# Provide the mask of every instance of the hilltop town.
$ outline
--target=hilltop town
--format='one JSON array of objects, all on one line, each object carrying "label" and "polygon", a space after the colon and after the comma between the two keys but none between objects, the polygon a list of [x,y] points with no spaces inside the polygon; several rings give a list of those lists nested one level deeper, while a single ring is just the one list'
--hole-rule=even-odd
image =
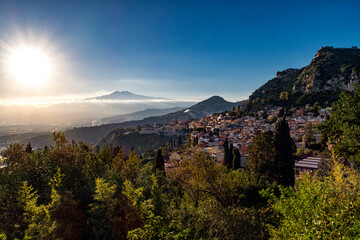
[{"label": "hilltop town", "polygon": [[293,108],[286,110],[280,106],[276,106],[267,111],[262,110],[251,114],[238,117],[232,111],[212,114],[200,119],[177,121],[171,121],[167,124],[156,124],[143,126],[139,129],[141,134],[147,134],[160,133],[168,136],[181,135],[186,135],[188,145],[208,152],[215,161],[221,162],[223,155],[223,142],[226,138],[232,144],[234,148],[238,149],[243,156],[246,156],[248,148],[256,131],[274,131],[277,119],[285,114],[290,130],[290,134],[295,144],[297,149],[304,149],[312,144],[319,144],[321,140],[321,135],[317,128],[330,114],[331,108],[316,108],[308,106],[299,109]]}]

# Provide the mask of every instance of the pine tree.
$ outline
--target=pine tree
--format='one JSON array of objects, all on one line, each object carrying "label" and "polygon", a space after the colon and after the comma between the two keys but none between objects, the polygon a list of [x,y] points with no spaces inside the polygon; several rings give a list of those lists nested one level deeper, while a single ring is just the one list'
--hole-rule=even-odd
[{"label": "pine tree", "polygon": [[275,135],[275,155],[274,168],[278,178],[278,183],[287,186],[293,186],[295,179],[294,172],[295,162],[293,154],[293,149],[292,145],[293,145],[288,124],[284,117],[279,120],[276,126]]}]

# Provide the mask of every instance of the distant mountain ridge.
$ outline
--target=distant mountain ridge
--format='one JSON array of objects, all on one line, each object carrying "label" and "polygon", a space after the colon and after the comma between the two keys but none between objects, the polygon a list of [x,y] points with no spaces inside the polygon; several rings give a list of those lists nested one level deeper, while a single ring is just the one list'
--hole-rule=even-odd
[{"label": "distant mountain ridge", "polygon": [[303,106],[306,104],[312,104],[317,101],[323,106],[330,106],[332,102],[337,100],[341,89],[350,91],[354,90],[356,84],[360,83],[360,51],[357,47],[347,48],[322,47],[308,65],[300,69],[294,69],[290,68],[277,73],[276,77],[270,80],[252,93],[249,97],[249,101],[248,108],[255,110],[275,106],[275,105],[287,107],[296,106]]},{"label": "distant mountain ridge", "polygon": [[162,115],[178,111],[184,109],[183,107],[172,107],[174,108],[156,109],[146,109],[144,110],[131,113],[118,115],[110,117],[104,118],[94,121],[94,124],[97,125],[113,123],[121,123],[127,121],[140,120],[149,117]]},{"label": "distant mountain ridge", "polygon": [[[159,116],[150,117],[142,119],[143,120],[128,121],[121,123],[106,124],[98,126],[75,128],[64,132],[68,140],[82,141],[89,143],[97,144],[104,139],[108,139],[108,135],[115,129],[120,128],[132,128],[140,125],[151,125],[155,123],[164,124],[172,120],[187,120],[200,118],[209,114],[221,112],[228,110],[231,110],[235,107],[241,105],[241,102],[229,102],[218,96],[213,96],[186,109]],[[52,144],[52,134],[49,133],[29,139],[33,147],[43,147]],[[25,145],[28,142],[24,142]]]},{"label": "distant mountain ridge", "polygon": [[183,120],[198,119],[210,114],[215,113],[223,112],[224,111],[231,110],[235,107],[241,105],[241,102],[229,102],[225,100],[219,96],[213,96],[186,109],[160,116],[146,118],[142,120],[138,121],[125,122],[123,123],[124,127],[133,127],[135,122],[137,122],[135,126],[140,125],[159,123],[163,124],[168,122],[172,120]]},{"label": "distant mountain ridge", "polygon": [[114,91],[113,93],[105,95],[89,98],[84,99],[87,100],[152,100],[157,99],[168,100],[168,99],[160,97],[154,97],[141,95],[132,93],[128,91]]}]

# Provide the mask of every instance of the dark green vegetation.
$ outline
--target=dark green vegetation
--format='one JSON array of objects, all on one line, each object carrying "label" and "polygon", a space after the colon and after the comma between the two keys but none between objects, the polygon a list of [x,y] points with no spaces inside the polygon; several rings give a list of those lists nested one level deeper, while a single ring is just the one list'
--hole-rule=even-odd
[{"label": "dark green vegetation", "polygon": [[139,134],[136,130],[130,131],[126,131],[121,128],[112,131],[102,140],[98,144],[98,146],[102,147],[107,144],[114,146],[118,146],[122,147],[125,152],[129,154],[132,148],[137,151],[141,146],[143,152],[152,150],[157,149],[160,147],[165,146],[169,143],[170,144],[177,140],[178,136],[166,136],[162,134],[155,134],[157,133],[149,134]]},{"label": "dark green vegetation", "polygon": [[259,110],[276,106],[290,107],[293,106],[297,107],[309,104],[313,105],[316,101],[322,106],[330,106],[332,102],[338,100],[341,89],[350,90],[354,90],[354,83],[359,82],[360,76],[360,50],[353,48],[344,49],[340,48],[324,47],[319,50],[309,65],[301,69],[288,69],[282,72],[278,72],[276,78],[269,81],[258,89],[249,97],[248,108],[254,110]]},{"label": "dark green vegetation", "polygon": [[358,171],[344,166],[342,163],[335,161],[334,165],[328,176],[325,177],[305,175],[297,184],[296,189],[290,188],[280,188],[280,197],[272,191],[264,191],[262,195],[270,198],[269,204],[271,204],[274,211],[278,212],[280,219],[280,224],[277,226],[269,226],[269,232],[273,239],[359,239],[360,235],[360,175]]},{"label": "dark green vegetation", "polygon": [[341,157],[351,160],[359,165],[360,163],[360,89],[358,85],[356,89],[353,93],[343,91],[340,96],[340,100],[334,104],[332,113],[331,118],[326,121],[322,126],[323,136],[323,144],[329,144],[333,149],[335,154]]},{"label": "dark green vegetation", "polygon": [[241,166],[241,157],[240,153],[238,149],[234,149],[232,144],[231,143],[229,147],[228,139],[225,139],[224,144],[223,142],[224,156],[222,162],[223,165],[228,167],[229,169],[233,169],[235,170],[240,168]]},{"label": "dark green vegetation", "polygon": [[151,162],[144,164],[142,160],[133,150],[127,158],[121,148],[113,149],[107,146],[97,150],[85,143],[68,143],[63,134],[55,133],[54,137],[55,145],[39,151],[31,151],[30,145],[26,148],[18,144],[12,145],[3,154],[7,159],[9,166],[0,170],[0,219],[0,231],[10,239],[159,239],[239,239],[239,231],[243,239],[265,239],[269,236],[267,232],[266,224],[276,221],[266,203],[266,198],[259,196],[259,190],[275,186],[257,174],[242,170],[230,170],[226,167],[211,160],[207,154],[200,152],[187,152],[180,165],[164,174],[164,160],[160,149]]},{"label": "dark green vegetation", "polygon": [[280,219],[280,224],[277,226],[269,226],[269,232],[273,239],[359,239],[360,235],[360,176],[358,166],[360,161],[359,154],[359,146],[360,126],[359,117],[360,97],[360,90],[358,86],[354,92],[342,92],[340,96],[340,100],[333,105],[333,110],[330,118],[326,120],[322,127],[324,142],[328,142],[332,149],[333,159],[322,161],[319,165],[319,169],[315,176],[305,175],[301,180],[297,182],[296,189],[289,187],[288,188],[280,187],[280,196],[273,190],[267,190],[262,192],[262,196],[270,198],[269,203],[274,211],[278,212]]},{"label": "dark green vegetation", "polygon": [[[344,165],[342,158],[346,157],[350,161],[358,161],[357,143],[360,125],[357,121],[357,110],[360,103],[360,90],[353,93],[343,93],[339,102],[335,105],[333,115],[326,122],[324,133],[332,143],[336,157],[327,162],[323,162],[319,173],[312,176],[306,175],[293,186],[294,172],[293,145],[290,138],[288,125],[284,119],[279,119],[275,132],[258,132],[250,148],[247,168],[236,169],[235,159],[239,157],[226,142],[228,155],[224,159],[224,165],[215,163],[206,153],[188,149],[184,146],[182,160],[173,168],[164,171],[164,152],[160,148],[154,155],[140,156],[131,150],[128,158],[122,148],[112,148],[106,145],[99,149],[82,142],[67,142],[63,134],[57,133],[53,134],[54,145],[34,152],[29,143],[26,147],[15,143],[2,153],[7,159],[8,167],[0,169],[0,237],[11,239],[168,239],[349,239],[360,238],[360,175],[358,170]],[[120,129],[118,134],[125,137],[124,130]],[[345,131],[349,127],[353,131]]]},{"label": "dark green vegetation", "polygon": [[[240,154],[233,149],[232,145],[225,141],[223,146],[225,153],[223,164],[217,164],[205,153],[182,147],[183,153],[182,159],[176,166],[165,171],[163,149],[150,151],[175,140],[159,134],[140,135],[136,130],[127,130],[109,125],[91,128],[78,128],[65,133],[73,139],[80,135],[82,139],[99,139],[97,147],[86,142],[66,141],[65,135],[58,133],[47,137],[55,142],[50,146],[34,151],[30,145],[13,144],[1,154],[7,158],[8,167],[0,168],[0,239],[70,239],[356,239],[360,238],[360,176],[358,168],[360,160],[360,88],[353,92],[341,92],[339,101],[334,104],[332,114],[322,127],[324,149],[327,143],[332,147],[333,159],[321,162],[319,171],[313,176],[305,174],[294,186],[294,171],[293,144],[289,134],[289,128],[284,118],[278,120],[275,132],[257,132],[249,149],[247,168],[239,168]],[[350,88],[359,72],[358,50],[323,48],[308,67],[298,70],[291,69],[281,73],[250,97],[250,107],[277,105],[289,106],[313,102],[315,112],[319,104],[328,104],[335,99],[340,88],[336,78],[342,79],[342,86]],[[225,103],[215,96],[207,102],[195,106],[187,112],[196,111],[201,114],[214,109],[205,107]],[[304,135],[307,146],[313,144],[310,126]],[[169,120],[181,115],[194,116],[182,112],[162,118]],[[110,148],[105,142],[123,147]],[[138,151],[146,154],[138,155],[131,147]]]},{"label": "dark green vegetation", "polygon": [[247,163],[247,167],[250,172],[259,173],[268,179],[284,186],[294,186],[294,182],[295,178],[294,174],[295,160],[293,154],[296,150],[293,147],[293,143],[290,134],[289,127],[284,117],[277,122],[275,131],[275,135],[270,131],[262,132],[258,130],[254,137],[253,141],[248,150],[249,154]]}]

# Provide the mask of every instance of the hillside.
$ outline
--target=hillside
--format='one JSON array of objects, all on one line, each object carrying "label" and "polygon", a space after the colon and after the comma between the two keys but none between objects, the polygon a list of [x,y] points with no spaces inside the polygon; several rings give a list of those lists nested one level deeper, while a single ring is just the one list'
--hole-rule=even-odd
[{"label": "hillside", "polygon": [[162,115],[178,111],[183,109],[183,107],[172,107],[174,108],[156,109],[148,109],[131,113],[113,116],[111,117],[104,118],[94,121],[94,124],[97,125],[113,123],[121,123],[127,121],[140,120],[149,117]]},{"label": "hillside", "polygon": [[103,147],[106,144],[116,147],[122,147],[126,154],[128,155],[133,147],[137,152],[140,146],[142,150],[144,152],[151,150],[155,150],[173,141],[172,137],[159,134],[140,134],[134,131],[130,132],[126,132],[121,128],[112,130],[104,139],[103,139],[97,144],[99,147]]},{"label": "hillside", "polygon": [[[88,143],[96,143],[100,141],[110,132],[114,129],[120,127],[119,124],[106,124],[106,125],[87,127],[74,128],[70,130],[65,131],[64,133],[69,141],[75,140],[76,141],[82,141]],[[42,148],[46,145],[53,145],[52,137],[52,133],[47,133],[35,136],[29,139],[24,139],[20,142],[25,145],[27,142],[31,142],[33,148]]]},{"label": "hillside", "polygon": [[340,48],[324,47],[319,50],[310,64],[303,69],[297,78],[294,83],[293,90],[297,90],[306,93],[312,92],[327,91],[337,92],[341,88],[350,91],[354,90],[354,83],[358,83],[360,76],[360,49],[355,48]]},{"label": "hillside", "polygon": [[214,113],[222,112],[227,110],[231,110],[236,107],[242,104],[240,101],[235,103],[226,101],[222,97],[214,96],[210,98],[196,104],[186,109],[160,116],[146,118],[142,120],[138,121],[131,121],[122,123],[121,126],[126,128],[129,127],[134,127],[138,125],[147,125],[147,124],[151,125],[155,123],[163,124],[168,122],[172,120],[185,120],[196,119],[201,118],[207,115]]},{"label": "hillside", "polygon": [[254,110],[258,109],[271,107],[276,105],[285,107],[298,106],[302,106],[306,104],[312,104],[317,101],[323,106],[329,106],[332,102],[337,100],[341,89],[351,91],[355,89],[355,84],[359,82],[360,76],[360,49],[354,48],[344,48],[322,47],[316,54],[310,64],[300,69],[288,69],[277,73],[276,77],[269,81],[252,93],[249,99],[249,107]]}]

